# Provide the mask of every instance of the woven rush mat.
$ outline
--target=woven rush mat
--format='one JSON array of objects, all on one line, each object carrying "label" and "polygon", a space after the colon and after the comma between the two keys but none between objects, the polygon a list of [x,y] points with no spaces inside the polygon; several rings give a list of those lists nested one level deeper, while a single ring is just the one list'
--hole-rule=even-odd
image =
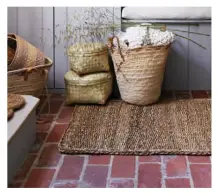
[{"label": "woven rush mat", "polygon": [[193,99],[191,100],[181,100],[165,101],[149,106],[141,106],[131,105],[121,101],[109,101],[106,106],[90,105],[75,105],[72,120],[64,134],[59,144],[59,152],[67,154],[111,154],[134,155],[169,154],[211,155],[211,99]]}]

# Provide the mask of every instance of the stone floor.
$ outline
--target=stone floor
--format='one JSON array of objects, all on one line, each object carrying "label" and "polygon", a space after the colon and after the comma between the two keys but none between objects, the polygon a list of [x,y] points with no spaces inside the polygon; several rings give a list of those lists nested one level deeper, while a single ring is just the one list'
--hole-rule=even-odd
[{"label": "stone floor", "polygon": [[[57,145],[62,135],[70,122],[73,107],[69,107],[64,104],[64,96],[60,94],[51,94],[51,112],[47,115],[48,107],[44,96],[40,97],[41,101],[37,111],[38,118],[47,121],[37,125],[37,138],[23,165],[14,179],[14,184],[9,186],[15,188],[19,187],[32,188],[75,188],[80,187],[93,188],[98,187],[103,188],[107,187],[118,188],[161,188],[159,187],[168,188],[211,188],[211,156],[180,156],[176,155],[170,156],[166,155],[146,156],[115,156],[105,155],[101,156],[89,155],[63,155],[58,152]],[[162,98],[170,99],[205,98],[211,98],[211,92],[205,91],[194,91],[190,92],[186,91],[167,91],[162,94]]]}]

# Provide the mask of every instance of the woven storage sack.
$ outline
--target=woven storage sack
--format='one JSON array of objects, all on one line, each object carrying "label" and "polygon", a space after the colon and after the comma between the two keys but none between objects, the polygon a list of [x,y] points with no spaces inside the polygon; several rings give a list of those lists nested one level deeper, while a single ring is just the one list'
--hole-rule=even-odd
[{"label": "woven storage sack", "polygon": [[48,73],[48,72],[52,65],[52,60],[48,58],[45,58],[44,63],[41,65],[36,66],[31,68],[25,68],[17,70],[9,71],[8,72],[8,93],[11,93],[25,95],[31,95],[36,97],[40,97],[39,96],[47,83]]},{"label": "woven storage sack", "polygon": [[169,51],[170,45],[160,46],[144,46],[139,48],[133,49],[124,49],[120,47],[119,41],[116,36],[118,42],[118,46],[116,49],[113,45],[113,42],[110,40],[108,45],[111,52],[112,60],[113,60],[116,77],[122,100],[129,103],[139,105],[146,105],[154,103],[158,100],[161,93],[162,82],[164,76],[165,66],[167,59]]},{"label": "woven storage sack", "polygon": [[100,73],[95,73],[82,76],[77,75],[74,71],[70,71],[68,72],[67,72],[64,79],[65,79],[65,84],[66,102],[67,104],[82,103],[93,104],[91,103],[98,104],[105,104],[112,91],[112,77],[110,72]]},{"label": "woven storage sack", "polygon": [[8,70],[17,70],[23,68],[32,67],[37,65],[41,65],[44,63],[45,57],[43,52],[42,52],[37,48],[28,42],[17,35],[15,34],[8,34]]},{"label": "woven storage sack", "polygon": [[107,46],[101,43],[83,43],[81,44],[77,44],[69,47],[68,50],[68,55],[69,59],[70,69],[80,75],[85,74],[93,73],[97,72],[108,71],[110,70],[108,56],[108,50]]}]

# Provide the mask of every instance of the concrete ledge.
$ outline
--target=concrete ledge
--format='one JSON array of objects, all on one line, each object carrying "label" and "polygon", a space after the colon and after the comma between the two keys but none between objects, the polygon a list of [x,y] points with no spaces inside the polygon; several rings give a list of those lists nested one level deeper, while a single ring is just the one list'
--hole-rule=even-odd
[{"label": "concrete ledge", "polygon": [[22,165],[36,138],[36,112],[35,112],[37,104],[38,106],[39,100],[39,99],[32,96],[28,96],[24,95],[23,97],[25,98],[26,102],[25,106],[21,109],[15,112],[14,115],[12,119],[8,121],[8,183],[11,183],[17,171]]}]

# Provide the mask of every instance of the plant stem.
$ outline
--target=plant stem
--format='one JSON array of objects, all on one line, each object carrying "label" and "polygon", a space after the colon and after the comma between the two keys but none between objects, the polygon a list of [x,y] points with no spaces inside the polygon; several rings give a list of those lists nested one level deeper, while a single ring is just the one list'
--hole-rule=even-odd
[{"label": "plant stem", "polygon": [[202,35],[207,36],[211,36],[208,34],[200,33],[188,31],[185,31],[173,29],[167,28],[167,30],[175,31],[182,32],[186,32],[194,34]]},{"label": "plant stem", "polygon": [[207,50],[205,47],[196,42],[191,39],[188,38],[174,33],[175,35],[188,40],[196,44],[206,50]]}]

